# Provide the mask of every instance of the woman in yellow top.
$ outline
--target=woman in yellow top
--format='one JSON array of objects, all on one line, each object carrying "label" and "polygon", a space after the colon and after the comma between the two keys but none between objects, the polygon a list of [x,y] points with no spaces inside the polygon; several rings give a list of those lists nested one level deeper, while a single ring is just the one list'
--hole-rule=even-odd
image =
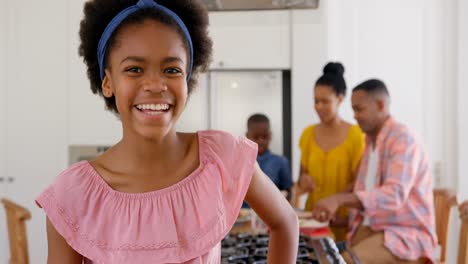
[{"label": "woman in yellow top", "polygon": [[[299,181],[299,187],[309,193],[305,209],[311,211],[318,200],[340,192],[351,191],[353,186],[355,175],[364,147],[364,136],[358,125],[353,125],[345,121],[339,116],[338,109],[346,94],[346,84],[343,77],[344,69],[343,65],[339,63],[328,63],[324,68],[324,73],[316,82],[314,90],[315,109],[320,119],[320,123],[305,128],[300,139],[301,159],[301,167]],[[338,241],[345,239],[348,215],[346,210],[340,209],[331,225],[333,233]]]}]

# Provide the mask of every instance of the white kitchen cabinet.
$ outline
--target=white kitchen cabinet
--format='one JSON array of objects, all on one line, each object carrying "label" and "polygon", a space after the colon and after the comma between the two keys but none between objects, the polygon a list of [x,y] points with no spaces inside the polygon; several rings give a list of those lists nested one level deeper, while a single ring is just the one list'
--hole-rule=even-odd
[{"label": "white kitchen cabinet", "polygon": [[290,27],[290,11],[253,11],[249,12],[210,12],[210,26],[209,31],[214,43],[214,50],[213,59],[211,69],[289,69],[291,65],[290,60],[290,36],[291,32]]},{"label": "white kitchen cabinet", "polygon": [[283,83],[281,71],[213,71],[200,75],[199,84],[195,89],[188,102],[186,109],[182,114],[177,124],[178,131],[192,132],[200,130],[213,129],[226,131],[239,136],[244,136],[247,129],[246,125],[249,116],[255,113],[263,113],[269,117],[273,134],[273,138],[270,146],[272,151],[279,154],[283,154]]}]

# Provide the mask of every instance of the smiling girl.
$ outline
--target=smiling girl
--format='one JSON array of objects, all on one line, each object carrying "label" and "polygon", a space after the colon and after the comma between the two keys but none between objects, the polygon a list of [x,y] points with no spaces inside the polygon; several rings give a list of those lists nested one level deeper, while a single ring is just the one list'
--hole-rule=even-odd
[{"label": "smiling girl", "polygon": [[193,263],[220,263],[220,242],[230,230],[237,217],[244,198],[270,228],[269,263],[295,263],[298,240],[298,222],[294,211],[256,163],[257,146],[249,140],[218,131],[201,131],[194,133],[178,133],[174,127],[185,108],[188,98],[196,83],[197,74],[208,67],[212,46],[207,33],[208,13],[200,1],[190,0],[121,0],[93,0],[86,3],[80,30],[81,43],[79,51],[86,65],[92,91],[103,97],[108,109],[120,117],[123,133],[122,139],[95,160],[78,162],[66,170],[38,197],[37,202],[47,214],[48,263]]}]

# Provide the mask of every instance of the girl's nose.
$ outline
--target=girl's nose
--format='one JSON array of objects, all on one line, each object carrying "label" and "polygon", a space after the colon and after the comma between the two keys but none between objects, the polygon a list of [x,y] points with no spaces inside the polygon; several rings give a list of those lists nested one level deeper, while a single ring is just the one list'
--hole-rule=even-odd
[{"label": "girl's nose", "polygon": [[167,85],[163,78],[158,74],[151,74],[145,82],[143,86],[144,91],[156,93],[160,93],[166,91],[167,89]]}]

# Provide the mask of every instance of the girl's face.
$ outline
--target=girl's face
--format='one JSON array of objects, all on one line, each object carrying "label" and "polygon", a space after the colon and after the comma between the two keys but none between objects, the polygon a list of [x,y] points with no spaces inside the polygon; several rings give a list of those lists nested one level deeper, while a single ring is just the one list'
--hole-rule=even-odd
[{"label": "girl's face", "polygon": [[118,31],[114,45],[110,52],[102,88],[104,96],[108,97],[115,96],[117,108],[123,125],[124,135],[130,133],[136,134],[148,139],[158,139],[175,130],[175,124],[186,106],[188,91],[186,79],[187,75],[188,55],[183,41],[180,36],[174,29],[154,20],[148,19],[142,23],[126,25]]},{"label": "girl's face", "polygon": [[338,97],[331,87],[326,85],[317,85],[314,90],[315,109],[322,123],[326,123],[334,120],[338,113],[339,105],[341,104],[343,97],[342,95],[338,95]]}]

